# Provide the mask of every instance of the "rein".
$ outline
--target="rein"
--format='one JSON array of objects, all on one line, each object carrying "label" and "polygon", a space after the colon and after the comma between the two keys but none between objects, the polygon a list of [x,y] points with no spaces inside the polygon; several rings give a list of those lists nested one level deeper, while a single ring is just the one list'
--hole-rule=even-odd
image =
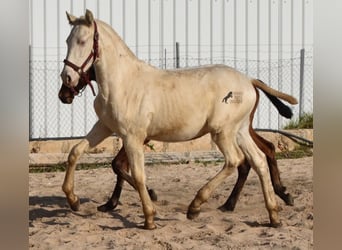
[{"label": "rein", "polygon": [[[92,50],[87,58],[84,62],[80,67],[78,66],[66,59],[63,60],[64,64],[70,67],[77,72],[80,76],[81,80],[85,82],[86,84],[90,86],[91,89],[94,96],[96,96],[93,85],[92,86],[89,70],[85,72],[84,69],[85,67],[90,61],[93,57],[92,66],[94,62],[99,56],[98,49],[98,44],[99,36],[96,23],[94,20],[94,29],[93,46]],[[78,95],[79,91],[73,87],[69,87],[74,94],[74,95]]]}]

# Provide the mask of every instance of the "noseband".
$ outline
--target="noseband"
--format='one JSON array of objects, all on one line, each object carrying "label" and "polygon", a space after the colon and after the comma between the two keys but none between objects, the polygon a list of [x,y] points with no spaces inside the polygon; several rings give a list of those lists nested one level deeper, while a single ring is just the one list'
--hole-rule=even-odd
[{"label": "noseband", "polygon": [[[85,72],[84,69],[91,59],[93,59],[92,64],[92,66],[94,62],[99,56],[98,49],[98,45],[99,35],[97,30],[97,26],[95,20],[94,23],[94,31],[93,42],[93,46],[92,50],[87,58],[84,62],[80,67],[78,66],[66,59],[63,60],[64,64],[70,67],[74,70],[80,75],[80,79],[90,86],[93,94],[94,96],[96,95],[92,84],[90,75],[89,70]],[[75,88],[73,87],[69,87],[76,96],[79,92],[79,90],[75,90]]]}]

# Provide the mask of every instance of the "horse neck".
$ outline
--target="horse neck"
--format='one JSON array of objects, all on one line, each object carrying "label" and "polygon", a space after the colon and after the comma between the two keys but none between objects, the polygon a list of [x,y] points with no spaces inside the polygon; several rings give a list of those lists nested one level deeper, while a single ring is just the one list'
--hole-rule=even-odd
[{"label": "horse neck", "polygon": [[[99,63],[95,63],[96,75],[98,84],[104,86],[98,86],[102,91],[106,92],[108,88],[114,88],[119,86],[112,86],[114,85],[119,85],[126,77],[128,75],[139,67],[148,67],[148,65],[142,61],[137,58],[120,37],[110,26],[103,22],[97,21],[99,27],[100,47]],[[111,86],[105,86],[109,84]]]},{"label": "horse neck", "polygon": [[134,54],[120,37],[112,28],[112,27],[105,23],[101,21],[96,21],[101,24],[100,25],[99,35],[102,42],[103,49],[101,50],[103,51],[102,56],[110,60],[119,62],[122,58],[129,62],[130,61],[133,63],[140,60],[134,55]]}]

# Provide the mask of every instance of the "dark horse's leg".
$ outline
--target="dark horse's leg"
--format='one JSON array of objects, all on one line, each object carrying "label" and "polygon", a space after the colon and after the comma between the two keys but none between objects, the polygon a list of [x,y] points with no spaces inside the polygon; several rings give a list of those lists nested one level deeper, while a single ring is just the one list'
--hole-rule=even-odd
[{"label": "dark horse's leg", "polygon": [[[254,108],[250,115],[250,123],[249,132],[254,141],[262,152],[266,155],[268,165],[270,172],[272,184],[275,192],[287,205],[293,205],[294,203],[293,197],[289,194],[285,194],[286,187],[283,186],[280,179],[280,175],[279,171],[275,157],[275,148],[273,144],[262,137],[258,135],[252,127],[253,120],[254,116],[259,100],[259,93],[257,89],[255,89],[257,98]],[[242,189],[248,176],[251,167],[249,163],[246,161],[238,167],[238,178],[236,183],[231,194],[227,200],[220,208],[221,210],[226,211],[233,211]],[[282,107],[285,105],[278,101],[277,105]]]},{"label": "dark horse's leg", "polygon": [[[285,192],[287,188],[282,185],[280,178],[280,174],[275,157],[275,148],[273,144],[260,136],[253,130],[251,128],[250,132],[254,141],[258,146],[266,155],[271,177],[273,187],[276,194],[288,205],[293,206],[294,200],[290,193],[286,194]],[[229,211],[233,211],[242,189],[248,176],[251,166],[246,160],[243,164],[238,167],[238,178],[232,192],[226,202],[219,208],[222,210]]]},{"label": "dark horse's leg", "polygon": [[[132,178],[128,173],[129,173],[129,165],[127,156],[124,147],[122,147],[112,162],[112,168],[114,172],[117,176],[117,181],[114,190],[110,199],[105,204],[98,207],[97,210],[103,212],[110,211],[116,208],[119,202],[119,200],[124,182],[125,180],[134,188],[136,187]],[[157,201],[157,196],[153,189],[149,189],[146,187],[150,196],[153,201]]]},{"label": "dark horse's leg", "polygon": [[98,207],[98,211],[106,212],[107,211],[113,210],[118,204],[124,182],[124,180],[120,174],[118,173],[118,169],[121,169],[120,170],[128,173],[129,169],[128,163],[126,157],[125,158],[126,155],[123,147],[122,147],[112,162],[112,167],[113,171],[117,174],[117,181],[113,192],[111,197],[107,202],[107,203]]}]

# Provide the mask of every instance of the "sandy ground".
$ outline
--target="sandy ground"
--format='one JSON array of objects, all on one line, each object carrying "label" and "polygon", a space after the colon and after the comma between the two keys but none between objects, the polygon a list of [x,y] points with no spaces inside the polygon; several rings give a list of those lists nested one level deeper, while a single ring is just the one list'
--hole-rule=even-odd
[{"label": "sandy ground", "polygon": [[74,212],[69,209],[64,195],[61,189],[64,173],[29,173],[29,249],[188,249],[313,249],[313,157],[299,159],[283,160],[278,161],[283,183],[295,199],[295,206],[287,206],[277,197],[281,210],[279,214],[283,225],[279,228],[271,228],[267,226],[269,222],[259,181],[255,173],[251,172],[234,212],[223,212],[216,209],[225,202],[231,191],[235,182],[237,174],[230,176],[213,194],[208,202],[202,205],[202,212],[198,218],[192,221],[186,218],[187,208],[199,188],[203,185],[221,169],[222,164],[208,164],[194,163],[179,165],[154,165],[146,166],[147,180],[148,186],[154,188],[158,196],[158,200],[155,204],[158,212],[155,219],[158,229],[150,231],[142,230],[144,219],[138,194],[126,183],[122,193],[121,203],[114,211],[106,213],[97,212],[96,207],[106,202],[112,191],[115,180],[111,168],[105,168],[93,170],[81,170],[76,172],[76,185],[75,190],[81,199],[81,206],[80,211]]}]

